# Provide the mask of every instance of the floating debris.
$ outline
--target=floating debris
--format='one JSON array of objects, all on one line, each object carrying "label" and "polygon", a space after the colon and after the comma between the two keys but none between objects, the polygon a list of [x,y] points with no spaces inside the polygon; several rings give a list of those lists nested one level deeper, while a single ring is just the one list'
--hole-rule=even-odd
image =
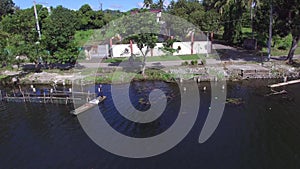
[{"label": "floating debris", "polygon": [[266,96],[279,95],[283,94],[287,94],[288,92],[285,90],[279,91],[271,90],[272,93],[265,95]]},{"label": "floating debris", "polygon": [[145,101],[145,99],[144,98],[140,98],[138,102],[140,103],[138,104],[146,105],[150,105],[150,102]]},{"label": "floating debris", "polygon": [[227,105],[228,104],[235,105],[240,105],[244,103],[243,99],[241,98],[229,98],[227,99],[226,100]]}]

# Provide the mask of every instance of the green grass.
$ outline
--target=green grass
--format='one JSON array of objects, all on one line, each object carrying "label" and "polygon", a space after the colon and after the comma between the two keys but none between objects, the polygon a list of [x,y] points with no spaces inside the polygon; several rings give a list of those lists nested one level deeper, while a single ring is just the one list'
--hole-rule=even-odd
[{"label": "green grass", "polygon": [[[280,50],[276,48],[272,48],[271,51],[272,56],[287,56],[289,52],[289,49],[285,50]],[[300,43],[299,45],[295,52],[295,55],[299,55],[300,53]],[[267,54],[268,50],[267,48],[263,48],[261,52],[264,54]]]},{"label": "green grass", "polygon": [[82,47],[86,45],[94,45],[100,43],[98,42],[103,42],[103,41],[108,39],[114,36],[115,34],[116,33],[112,31],[114,30],[110,30],[96,29],[94,30],[92,29],[88,30],[84,30],[78,31],[75,33],[74,40],[77,45],[78,43],[78,46]]},{"label": "green grass", "polygon": [[9,76],[5,75],[0,75],[0,80],[4,79]]},{"label": "green grass", "polygon": [[250,28],[243,27],[242,30],[242,35],[243,39],[253,38],[252,37],[252,29]]},{"label": "green grass", "polygon": [[204,55],[184,55],[180,56],[161,56],[151,57],[147,57],[147,61],[151,62],[158,61],[170,61],[185,60],[195,60],[200,59],[206,56]]},{"label": "green grass", "polygon": [[[147,57],[147,62],[169,61],[173,61],[188,60],[196,60],[205,58],[205,55],[183,55],[179,56],[159,56]],[[106,63],[116,63],[128,60],[128,58],[123,57],[121,58],[113,58],[107,59],[103,62]],[[140,61],[141,59],[141,57],[137,57],[136,60]]]},{"label": "green grass", "polygon": [[88,76],[85,78],[83,79],[86,81],[98,83],[105,83],[109,84],[113,82],[114,83],[128,83],[132,80],[140,81],[143,80],[159,80],[169,82],[174,80],[174,76],[172,74],[168,73],[165,72],[161,70],[151,69],[146,69],[145,73],[145,77],[140,74],[133,73],[120,71],[115,71],[117,72],[103,74],[96,77],[92,76]]},{"label": "green grass", "polygon": [[[291,45],[292,37],[293,36],[289,35],[285,37],[281,37],[277,36],[273,37],[273,41],[275,44],[275,45],[271,50],[272,56],[284,56],[288,55],[289,51]],[[242,28],[242,34],[243,38],[251,38],[252,36],[252,32],[251,28],[244,28],[246,27]],[[300,44],[299,42],[298,47],[295,52],[296,55],[300,54]],[[261,52],[266,55],[268,50],[267,47],[264,47]],[[255,31],[254,34],[255,36]]]},{"label": "green grass", "polygon": [[91,36],[94,34],[94,30],[88,30],[86,31],[78,31],[75,33],[75,37],[74,41],[80,46],[85,46],[83,45],[89,41]]}]

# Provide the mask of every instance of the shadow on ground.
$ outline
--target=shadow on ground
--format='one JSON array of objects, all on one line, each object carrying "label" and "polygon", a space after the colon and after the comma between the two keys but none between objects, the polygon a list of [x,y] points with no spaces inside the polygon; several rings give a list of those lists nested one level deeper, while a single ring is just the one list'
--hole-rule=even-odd
[{"label": "shadow on ground", "polygon": [[263,55],[256,51],[252,51],[239,49],[239,50],[234,48],[232,49],[216,49],[217,52],[219,56],[222,61],[240,61],[255,62],[259,62],[259,63],[266,60],[267,58],[267,56],[265,55]]}]

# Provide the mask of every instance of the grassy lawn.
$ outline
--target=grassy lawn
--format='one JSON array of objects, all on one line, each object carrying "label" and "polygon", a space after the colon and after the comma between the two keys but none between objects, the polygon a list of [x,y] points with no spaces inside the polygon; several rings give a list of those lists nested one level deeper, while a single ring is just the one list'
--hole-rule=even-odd
[{"label": "grassy lawn", "polygon": [[200,59],[205,57],[205,55],[183,55],[181,56],[163,56],[149,57],[148,56],[147,61],[151,62],[160,61],[169,61],[184,60],[195,60]]},{"label": "grassy lawn", "polygon": [[0,75],[0,80],[5,79],[7,76],[8,75]]},{"label": "grassy lawn", "polygon": [[94,34],[94,30],[89,30],[85,31],[77,31],[75,34],[75,42],[80,46],[84,46],[86,42],[88,42],[89,41],[91,36]]},{"label": "grassy lawn", "polygon": [[[279,37],[273,37],[273,41],[276,41],[276,46],[274,47],[272,47],[272,52],[271,50],[272,56],[287,56],[290,48],[288,41],[290,41],[291,35],[288,36],[283,38]],[[252,36],[252,32],[251,28],[247,28],[243,27],[242,30],[242,34],[243,38],[251,38]],[[264,47],[261,52],[266,55],[268,52],[268,51],[267,47]],[[298,46],[298,47],[295,52],[296,55],[300,54],[300,42]],[[287,48],[284,50],[280,50],[280,48],[278,48],[284,44]],[[255,33],[254,31],[254,35],[256,35]]]},{"label": "grassy lawn", "polygon": [[[159,56],[147,57],[147,62],[166,61],[170,61],[185,60],[196,60],[205,58],[205,55],[183,55],[181,56]],[[103,62],[106,63],[115,63],[125,61],[129,59],[124,57],[122,58],[113,58],[107,59]],[[137,57],[136,60],[140,60],[141,58],[142,57]]]},{"label": "grassy lawn", "polygon": [[151,69],[146,69],[145,73],[145,77],[144,77],[140,74],[133,73],[120,71],[116,71],[111,73],[106,73],[102,75],[94,76],[88,76],[83,79],[86,81],[98,83],[113,83],[111,82],[118,83],[127,83],[131,81],[132,77],[133,77],[134,80],[146,80],[144,79],[151,80],[160,80],[169,82],[173,81],[174,78],[172,74],[167,73],[161,70]]},{"label": "grassy lawn", "polygon": [[[280,50],[276,48],[272,48],[271,52],[272,56],[287,56],[289,52],[289,49],[285,50]],[[295,55],[299,55],[300,53],[300,45],[299,43],[298,47],[295,52]],[[267,54],[268,50],[267,48],[263,48],[262,51],[262,53]]]}]

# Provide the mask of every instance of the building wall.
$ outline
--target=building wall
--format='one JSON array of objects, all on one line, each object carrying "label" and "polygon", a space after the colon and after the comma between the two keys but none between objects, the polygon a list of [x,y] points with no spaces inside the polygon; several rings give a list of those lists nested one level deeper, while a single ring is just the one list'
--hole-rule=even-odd
[{"label": "building wall", "polygon": [[[112,57],[129,57],[131,56],[130,49],[130,44],[121,44],[117,45],[113,45],[112,48]],[[211,42],[203,41],[195,41],[194,43],[193,50],[193,54],[206,54],[207,52],[210,53],[211,51]],[[191,42],[176,42],[173,44],[173,48],[176,49],[180,46],[181,50],[178,50],[180,51],[174,53],[174,55],[186,55],[191,54]],[[153,56],[160,56],[165,55],[168,53],[164,53],[160,48],[164,47],[162,43],[157,43],[157,44],[153,50]],[[137,56],[142,56],[142,54],[140,50],[138,48],[136,44],[133,44],[133,54],[135,54]],[[146,47],[141,50],[145,53],[146,51]],[[149,54],[148,52],[147,56],[151,56],[151,52],[149,50]]]}]

